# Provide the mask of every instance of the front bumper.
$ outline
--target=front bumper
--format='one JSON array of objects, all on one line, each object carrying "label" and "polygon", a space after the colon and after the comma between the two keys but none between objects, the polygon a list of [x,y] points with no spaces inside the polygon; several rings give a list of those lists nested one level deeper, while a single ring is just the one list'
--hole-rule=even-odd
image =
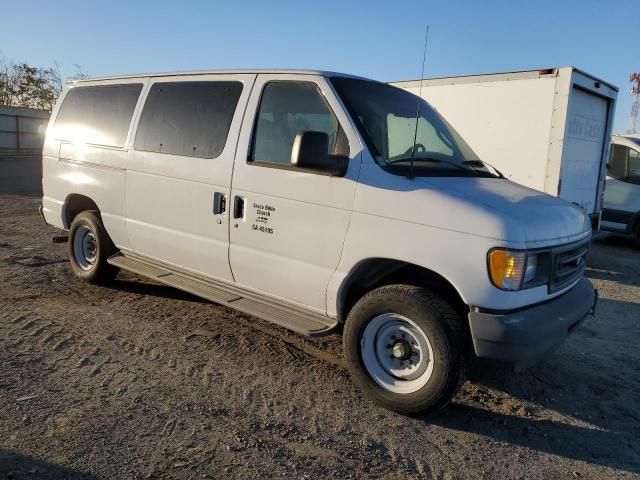
[{"label": "front bumper", "polygon": [[475,352],[478,357],[512,362],[517,371],[527,368],[543,358],[561,345],[572,330],[594,312],[598,297],[597,292],[589,280],[583,277],[570,291],[546,303],[513,312],[496,313],[474,312],[469,313],[470,328]]}]

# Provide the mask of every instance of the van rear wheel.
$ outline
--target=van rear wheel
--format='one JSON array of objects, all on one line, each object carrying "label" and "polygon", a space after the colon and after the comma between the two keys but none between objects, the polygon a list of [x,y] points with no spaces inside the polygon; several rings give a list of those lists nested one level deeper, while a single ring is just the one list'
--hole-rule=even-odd
[{"label": "van rear wheel", "polygon": [[464,378],[464,366],[461,341],[456,333],[457,316],[454,310],[439,296],[424,288],[405,285],[390,285],[373,290],[358,301],[349,314],[346,322],[343,339],[347,363],[353,379],[360,389],[384,407],[405,414],[437,410],[447,404],[455,395]]},{"label": "van rear wheel", "polygon": [[75,275],[86,282],[95,283],[112,279],[118,272],[117,268],[107,263],[107,259],[117,250],[107,233],[97,211],[83,211],[76,216],[71,225],[69,237],[69,252],[71,267]]}]

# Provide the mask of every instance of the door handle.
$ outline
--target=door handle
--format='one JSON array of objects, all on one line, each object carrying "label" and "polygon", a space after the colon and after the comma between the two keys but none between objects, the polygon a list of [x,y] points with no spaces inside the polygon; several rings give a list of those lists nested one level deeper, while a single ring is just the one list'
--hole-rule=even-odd
[{"label": "door handle", "polygon": [[220,215],[226,213],[226,197],[223,193],[219,192],[215,192],[213,200],[213,215]]},{"label": "door handle", "polygon": [[245,204],[245,198],[236,195],[234,198],[233,214],[233,218],[235,219],[239,219],[244,218]]}]

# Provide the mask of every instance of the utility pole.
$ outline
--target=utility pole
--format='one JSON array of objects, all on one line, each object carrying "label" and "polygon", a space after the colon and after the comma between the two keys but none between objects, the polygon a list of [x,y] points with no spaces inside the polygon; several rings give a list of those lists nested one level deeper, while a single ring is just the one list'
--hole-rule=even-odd
[{"label": "utility pole", "polygon": [[636,72],[630,74],[629,80],[632,84],[630,91],[633,100],[630,115],[629,122],[629,126],[628,133],[634,134],[637,133],[636,127],[638,119],[640,115],[640,72]]}]

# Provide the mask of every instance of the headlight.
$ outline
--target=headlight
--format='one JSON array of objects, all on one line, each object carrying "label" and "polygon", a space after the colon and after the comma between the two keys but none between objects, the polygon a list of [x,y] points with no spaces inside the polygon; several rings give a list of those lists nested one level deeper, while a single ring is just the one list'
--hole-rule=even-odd
[{"label": "headlight", "polygon": [[509,250],[500,248],[496,248],[491,250],[488,255],[488,263],[489,275],[493,284],[498,288],[503,290],[514,291],[525,288],[529,288],[545,284],[549,282],[548,253],[528,253],[524,251]]},{"label": "headlight", "polygon": [[527,260],[525,268],[525,272],[523,280],[523,284],[529,283],[535,280],[537,271],[538,263],[538,256],[534,254],[527,255]]},{"label": "headlight", "polygon": [[489,269],[490,277],[494,285],[499,288],[505,290],[520,290],[525,273],[526,261],[526,253],[523,251],[513,251],[502,249],[494,249],[489,252]]}]

